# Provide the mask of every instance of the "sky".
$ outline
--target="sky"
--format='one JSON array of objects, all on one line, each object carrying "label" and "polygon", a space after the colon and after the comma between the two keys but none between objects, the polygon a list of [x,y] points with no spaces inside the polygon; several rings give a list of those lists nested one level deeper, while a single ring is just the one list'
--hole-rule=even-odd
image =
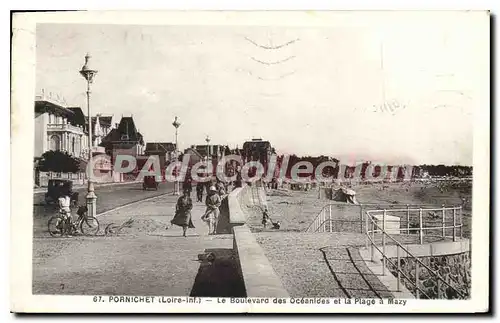
[{"label": "sky", "polygon": [[174,142],[175,132],[172,123],[176,115],[180,119],[179,144],[181,149],[194,144],[204,144],[207,134],[213,144],[225,144],[236,147],[253,138],[269,140],[279,153],[303,155],[329,155],[345,160],[368,160],[387,163],[472,165],[473,119],[474,113],[484,101],[482,85],[488,76],[488,33],[477,24],[477,20],[462,15],[456,19],[398,20],[397,24],[351,24],[324,27],[314,26],[227,26],[46,24],[37,25],[36,65],[36,90],[60,94],[70,106],[80,106],[86,114],[86,82],[79,74],[87,51],[92,55],[90,64],[99,71],[92,87],[91,101],[92,113],[113,114],[115,123],[123,116],[132,116],[146,142]]}]

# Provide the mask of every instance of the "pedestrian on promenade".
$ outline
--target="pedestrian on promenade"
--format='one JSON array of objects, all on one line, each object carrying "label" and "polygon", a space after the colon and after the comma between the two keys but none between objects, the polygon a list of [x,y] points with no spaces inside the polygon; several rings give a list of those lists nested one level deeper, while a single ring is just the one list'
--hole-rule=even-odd
[{"label": "pedestrian on promenade", "polygon": [[192,201],[190,197],[190,190],[183,190],[183,194],[178,200],[176,206],[176,210],[174,218],[171,221],[171,223],[182,227],[183,229],[183,236],[186,237],[187,228],[195,228],[192,222],[191,215],[191,211],[193,206]]},{"label": "pedestrian on promenade", "polygon": [[222,196],[226,194],[226,191],[224,183],[222,181],[218,181],[216,185],[217,193],[218,191],[219,196]]},{"label": "pedestrian on promenade", "polygon": [[196,186],[197,198],[197,200],[198,202],[202,202],[204,188],[205,186],[205,184],[201,182],[198,182]]},{"label": "pedestrian on promenade", "polygon": [[69,227],[71,224],[71,212],[70,205],[71,201],[70,196],[65,194],[58,199],[59,208],[59,212],[62,216],[63,219],[56,224],[56,227],[61,231],[63,235],[65,234],[69,236],[71,236],[70,232],[69,231]]},{"label": "pedestrian on promenade", "polygon": [[242,187],[242,177],[240,172],[239,171],[237,172],[236,181],[234,182],[234,186],[235,188]]},{"label": "pedestrian on promenade", "polygon": [[217,192],[216,186],[211,186],[209,190],[209,194],[206,198],[205,204],[207,208],[205,213],[202,217],[202,220],[206,222],[209,227],[209,235],[215,234],[218,221],[219,213],[219,208],[221,205],[221,198]]},{"label": "pedestrian on promenade", "polygon": [[187,177],[183,184],[183,191],[187,191],[189,196],[190,196],[192,189],[192,180],[189,176],[188,179]]},{"label": "pedestrian on promenade", "polygon": [[271,222],[271,221],[268,210],[267,208],[264,208],[263,212],[262,223],[265,230],[266,228],[268,223]]}]

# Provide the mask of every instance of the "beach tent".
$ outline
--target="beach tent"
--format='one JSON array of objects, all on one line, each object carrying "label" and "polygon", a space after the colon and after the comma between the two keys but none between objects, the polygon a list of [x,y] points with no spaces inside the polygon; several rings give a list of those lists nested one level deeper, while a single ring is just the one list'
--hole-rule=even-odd
[{"label": "beach tent", "polygon": [[359,204],[355,197],[356,193],[354,190],[345,188],[339,188],[335,193],[332,199],[336,201],[349,203],[350,204]]}]

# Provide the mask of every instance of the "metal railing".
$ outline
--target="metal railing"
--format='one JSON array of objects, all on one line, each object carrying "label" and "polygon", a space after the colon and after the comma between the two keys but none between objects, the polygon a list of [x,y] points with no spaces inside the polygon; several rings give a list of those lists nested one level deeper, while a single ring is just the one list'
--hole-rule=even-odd
[{"label": "metal railing", "polygon": [[254,182],[253,182],[251,186],[247,187],[250,189],[252,195],[252,199],[254,203],[254,207],[255,206],[259,207],[263,212],[264,210],[264,204],[261,198],[259,188],[263,188],[265,193],[268,194],[265,190],[265,185],[262,184],[262,180],[258,180]]},{"label": "metal railing", "polygon": [[[420,285],[420,267],[425,268],[428,272],[437,282],[437,298],[442,298],[442,284],[451,289],[461,298],[466,298],[468,295],[451,284],[454,283],[460,286],[460,283],[449,277],[449,282],[437,272],[422,262],[418,257],[414,255],[394,237],[394,233],[388,233],[396,231],[399,235],[402,231],[409,234],[412,229],[418,236],[420,245],[424,243],[424,232],[433,231],[440,231],[441,238],[452,238],[455,242],[458,236],[457,231],[460,231],[461,238],[463,225],[461,215],[462,207],[443,207],[441,208],[432,208],[428,209],[407,207],[406,209],[378,210],[374,210],[366,211],[366,245],[370,250],[371,261],[375,261],[375,250],[377,250],[382,258],[382,273],[386,276],[387,266],[388,262],[396,272],[397,280],[397,290],[401,292],[401,283],[402,279],[406,280],[409,284],[415,288],[416,298],[420,298],[422,294],[427,298],[431,298]],[[401,268],[401,251],[404,252],[405,258],[412,258],[415,262],[415,274],[413,279],[406,274]],[[407,219],[407,224],[406,228],[396,227],[386,228],[387,223],[396,222],[400,222],[400,220],[389,220],[389,213],[401,213],[404,212]],[[440,224],[439,226],[432,226],[426,225],[423,216],[424,212],[430,214],[436,212],[441,215]],[[387,238],[396,246],[396,264],[387,254]],[[418,212],[418,227],[409,227],[411,212]],[[447,212],[452,214],[452,224],[447,226],[446,219]],[[375,242],[375,234],[381,234],[381,243]],[[453,235],[447,236],[446,231],[451,231]],[[460,218],[457,224],[457,217]]]},{"label": "metal railing", "polygon": [[[352,204],[342,203],[331,203],[324,206],[319,212],[315,218],[306,229],[305,232],[334,232],[333,227],[333,223],[349,223],[360,228],[358,232],[365,233],[366,229],[365,212],[370,209],[375,211],[381,208],[385,208],[390,210],[401,207],[401,205],[389,204],[378,204],[374,203]],[[346,208],[357,209],[357,215],[348,219],[338,217],[338,208]],[[432,207],[436,205],[427,204],[411,205],[407,204],[405,209],[426,206]]]},{"label": "metal railing", "polygon": [[[349,220],[341,219],[343,220],[335,219],[332,215],[332,206],[337,206],[334,204],[329,204],[324,206],[313,221],[308,227],[305,231],[308,232],[320,232],[318,233],[327,232],[333,232],[333,222],[337,221],[348,222],[360,222],[355,220]],[[360,214],[361,218],[363,216],[361,212]],[[359,209],[362,210],[362,208]]]}]

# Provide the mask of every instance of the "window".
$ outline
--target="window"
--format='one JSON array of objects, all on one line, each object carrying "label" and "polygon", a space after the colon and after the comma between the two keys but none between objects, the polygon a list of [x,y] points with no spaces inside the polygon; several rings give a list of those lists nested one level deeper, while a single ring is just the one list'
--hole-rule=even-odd
[{"label": "window", "polygon": [[51,150],[55,151],[60,150],[60,140],[59,136],[55,135],[54,135],[50,137],[50,150]]},{"label": "window", "polygon": [[76,139],[74,138],[72,138],[72,154],[75,155],[76,155]]}]

